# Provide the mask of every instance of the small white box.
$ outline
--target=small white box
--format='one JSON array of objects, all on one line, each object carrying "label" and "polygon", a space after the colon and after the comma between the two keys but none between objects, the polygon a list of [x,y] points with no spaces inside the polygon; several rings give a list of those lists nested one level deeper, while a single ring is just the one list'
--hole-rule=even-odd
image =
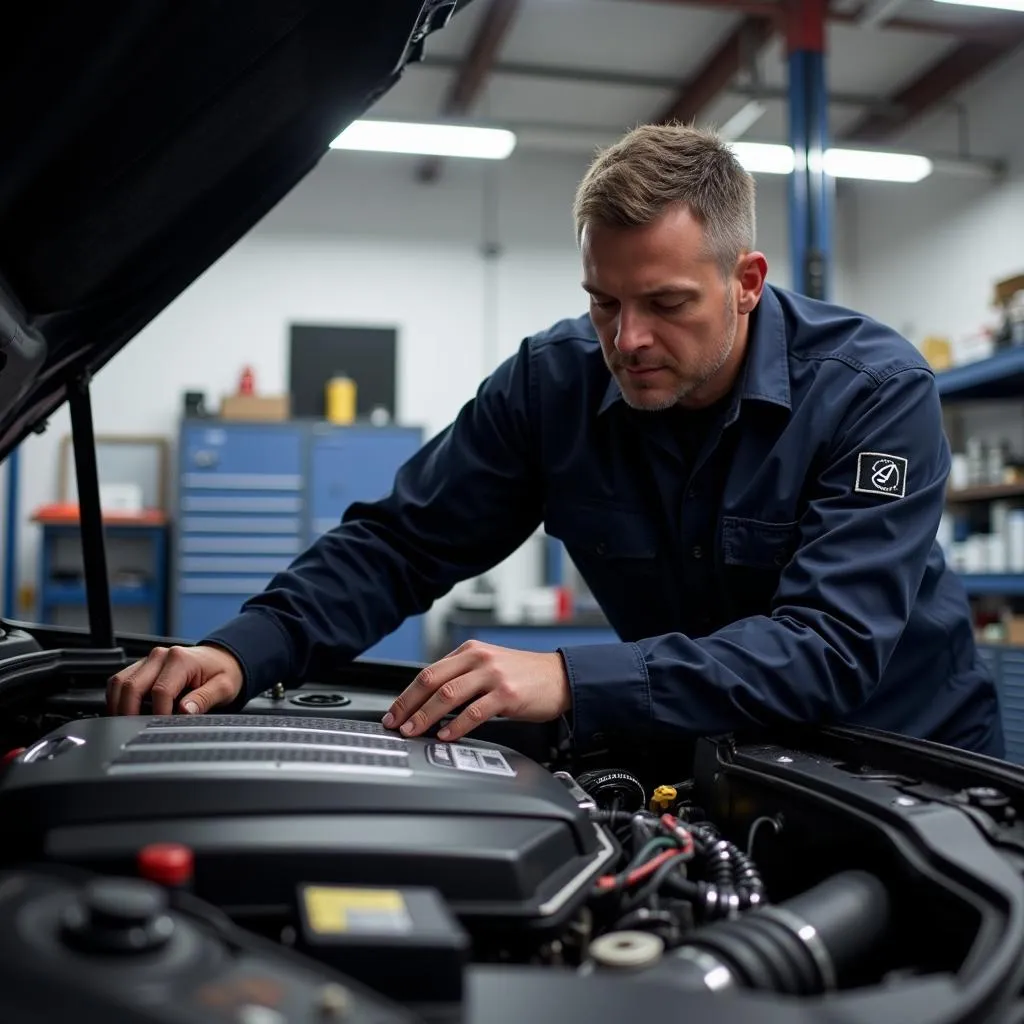
[{"label": "small white box", "polygon": [[140,514],[143,510],[143,489],[141,485],[133,483],[110,483],[99,485],[101,509],[105,512],[128,514]]}]

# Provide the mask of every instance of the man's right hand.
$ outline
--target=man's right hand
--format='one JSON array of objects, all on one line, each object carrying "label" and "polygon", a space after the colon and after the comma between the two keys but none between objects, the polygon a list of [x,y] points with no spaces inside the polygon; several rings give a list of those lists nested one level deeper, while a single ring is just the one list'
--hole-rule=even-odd
[{"label": "man's right hand", "polygon": [[176,647],[155,647],[145,659],[139,660],[110,679],[107,688],[107,704],[110,715],[139,715],[142,701],[147,694],[152,694],[152,712],[157,715],[172,715],[175,701],[180,697],[179,709],[186,714],[200,714],[233,701],[243,689],[243,671],[237,660],[224,649],[210,646]]}]

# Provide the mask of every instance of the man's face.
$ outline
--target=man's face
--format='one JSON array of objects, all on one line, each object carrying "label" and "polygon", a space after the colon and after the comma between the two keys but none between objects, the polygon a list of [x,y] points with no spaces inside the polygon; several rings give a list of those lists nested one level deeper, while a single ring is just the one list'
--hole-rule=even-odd
[{"label": "man's face", "polygon": [[[748,264],[752,256],[741,257],[735,273],[726,278],[706,245],[702,226],[686,207],[671,208],[649,227],[615,228],[598,224],[586,225],[581,240],[585,288],[591,296],[590,313],[608,365],[630,407],[651,411],[663,410],[677,404],[698,407],[716,400],[728,391],[739,370],[745,351],[747,316],[760,295],[763,273],[751,294]],[[762,262],[761,254],[751,254]]]}]

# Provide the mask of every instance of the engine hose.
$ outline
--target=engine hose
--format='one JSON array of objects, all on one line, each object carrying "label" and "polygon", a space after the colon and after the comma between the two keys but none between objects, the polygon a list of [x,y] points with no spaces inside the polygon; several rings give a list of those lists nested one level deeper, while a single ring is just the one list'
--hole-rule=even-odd
[{"label": "engine hose", "polygon": [[873,875],[855,870],[836,875],[811,889],[776,906],[766,906],[731,921],[719,921],[691,933],[680,947],[664,957],[650,975],[688,990],[701,989],[716,991],[750,989],[796,995],[810,995],[833,991],[854,979],[888,928],[891,912],[889,895],[883,883]]},{"label": "engine hose", "polygon": [[593,809],[589,813],[590,820],[596,823],[605,824],[613,826],[619,826],[631,823],[635,817],[633,813],[625,811]]},{"label": "engine hose", "polygon": [[709,823],[700,822],[689,827],[709,878],[695,883],[681,884],[683,880],[672,878],[670,883],[676,893],[692,900],[697,906],[701,920],[708,922],[730,918],[764,902],[764,884],[753,862],[734,844],[720,837],[717,829]]},{"label": "engine hose", "polygon": [[763,881],[756,867],[750,858],[740,850],[733,846],[733,884],[740,893],[748,893],[756,904],[763,900],[765,888]]},{"label": "engine hose", "polygon": [[735,884],[731,877],[728,885],[722,886],[704,881],[696,881],[670,876],[664,880],[672,893],[695,904],[700,920],[707,923],[732,917],[765,903],[764,887],[759,878]]},{"label": "engine hose", "polygon": [[719,839],[706,854],[706,861],[708,872],[711,877],[707,880],[714,886],[722,890],[732,888],[734,875],[732,859],[727,843]]}]

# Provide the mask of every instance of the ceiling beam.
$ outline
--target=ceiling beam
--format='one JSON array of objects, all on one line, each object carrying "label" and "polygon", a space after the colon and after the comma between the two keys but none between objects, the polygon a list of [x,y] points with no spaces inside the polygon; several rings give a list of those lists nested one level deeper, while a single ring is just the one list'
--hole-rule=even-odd
[{"label": "ceiling beam", "polygon": [[[469,114],[481,94],[521,5],[521,0],[490,0],[463,62],[445,98],[441,112],[441,117],[461,117]],[[421,163],[416,174],[421,181],[434,181],[440,173],[441,159],[431,158]]]},{"label": "ceiling beam", "polygon": [[710,105],[747,63],[755,58],[774,36],[778,27],[777,20],[756,16],[746,16],[693,76],[682,85],[673,99],[655,118],[655,123],[678,121],[685,124],[694,121]]},{"label": "ceiling beam", "polygon": [[895,17],[900,8],[906,5],[907,0],[866,0],[856,15],[858,25],[865,28],[877,28],[884,25]]},{"label": "ceiling beam", "polygon": [[[567,82],[590,85],[655,90],[677,90],[679,85],[678,76],[614,71],[603,68],[590,68],[521,62],[498,61],[492,68],[492,76],[504,76],[529,79],[540,82]],[[828,98],[830,104],[872,110],[899,111],[885,98],[866,93],[830,91]],[[745,84],[732,82],[722,91],[726,94],[748,99],[787,101],[789,92],[786,87]],[[415,74],[417,68],[452,70],[461,66],[460,58],[426,55],[412,68],[409,74]]]},{"label": "ceiling beam", "polygon": [[974,24],[968,21],[956,21],[936,22],[910,17],[903,17],[889,13],[881,22],[871,23],[870,16],[868,22],[863,22],[864,9],[855,14],[833,12],[829,13],[829,20],[838,24],[846,24],[866,29],[898,30],[912,33],[943,36],[965,40],[996,42],[1008,29],[1012,30],[1018,19],[1011,15],[1006,20],[988,21],[983,24]]},{"label": "ceiling beam", "polygon": [[[905,0],[867,0],[857,12],[830,11],[826,17],[833,23],[865,27],[875,27],[931,35],[938,35],[963,39],[995,40],[1011,26],[1012,15],[1004,22],[997,22],[980,25],[956,21],[934,21],[913,17],[899,16],[896,12]],[[726,10],[777,21],[782,26],[785,20],[785,0],[692,0],[622,0],[631,3],[641,2],[720,11]],[[862,26],[862,19],[873,7],[876,2],[888,8],[877,26]]]},{"label": "ceiling beam", "polygon": [[764,18],[781,20],[785,14],[784,5],[773,0],[641,0],[646,3],[658,3],[679,6],[731,11]]},{"label": "ceiling beam", "polygon": [[1024,41],[1024,31],[1019,29],[1013,33],[1004,33],[1003,39],[996,41],[969,40],[958,44],[890,97],[894,108],[894,112],[877,111],[866,115],[844,134],[846,140],[860,142],[878,142],[899,131],[938,105]]},{"label": "ceiling beam", "polygon": [[442,112],[445,116],[460,116],[468,114],[482,90],[521,5],[521,0],[490,0],[490,4],[484,15],[459,73],[448,92]]}]

